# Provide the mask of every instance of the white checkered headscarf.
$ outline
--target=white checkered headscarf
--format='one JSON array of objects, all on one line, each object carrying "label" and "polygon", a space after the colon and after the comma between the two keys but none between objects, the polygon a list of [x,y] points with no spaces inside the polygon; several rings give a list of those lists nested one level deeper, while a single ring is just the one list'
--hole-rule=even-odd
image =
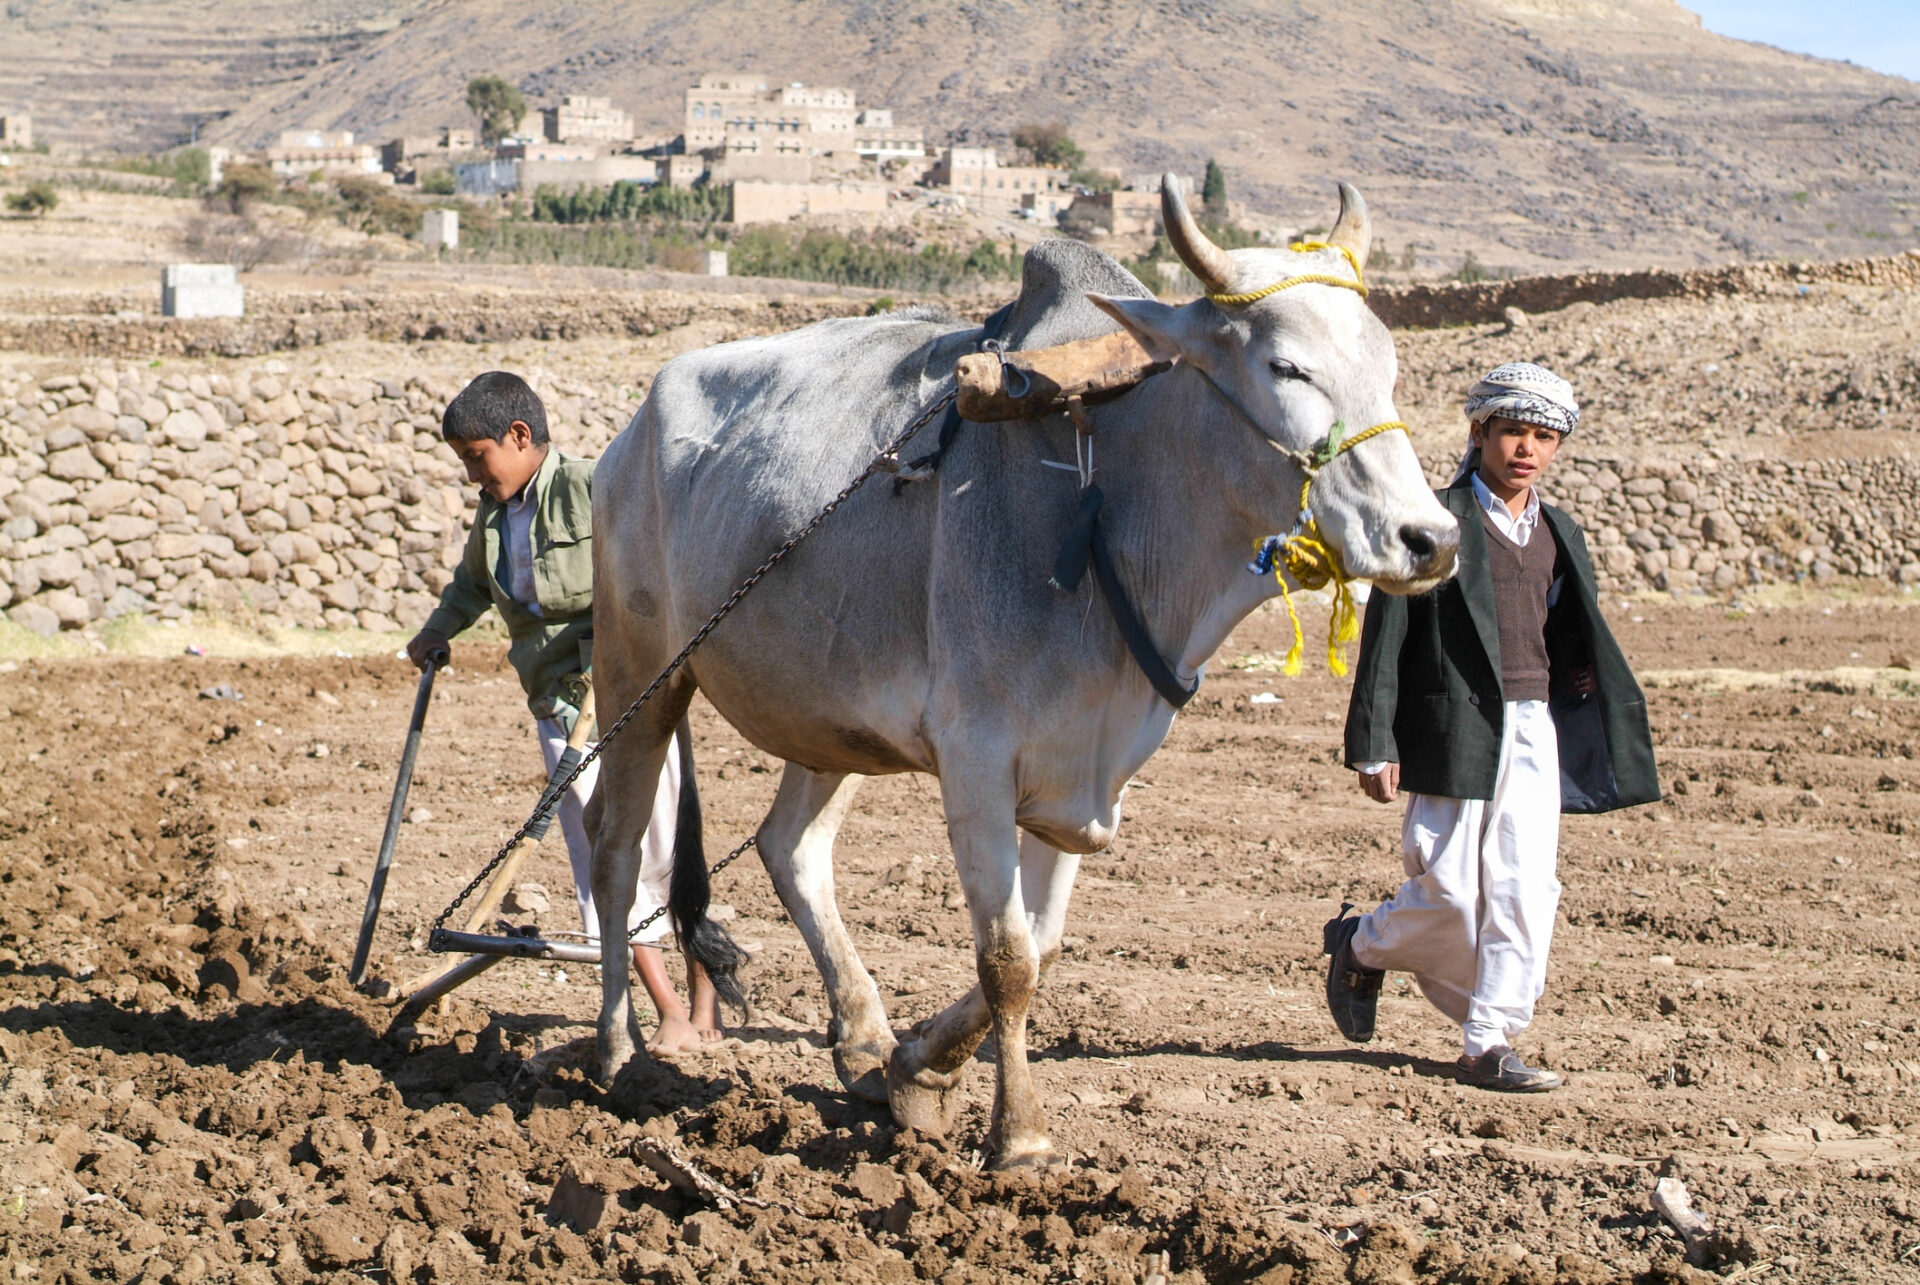
[{"label": "white checkered headscarf", "polygon": [[[1566,435],[1577,427],[1581,413],[1570,383],[1536,363],[1510,361],[1490,371],[1471,387],[1464,408],[1471,422],[1484,425],[1490,418],[1503,417],[1552,429]],[[1451,485],[1458,485],[1479,467],[1479,449],[1470,442]]]},{"label": "white checkered headscarf", "polygon": [[1477,381],[1469,391],[1465,409],[1468,419],[1483,425],[1489,418],[1500,416],[1569,433],[1577,427],[1581,413],[1570,383],[1540,365],[1527,362],[1514,362],[1501,365]]}]

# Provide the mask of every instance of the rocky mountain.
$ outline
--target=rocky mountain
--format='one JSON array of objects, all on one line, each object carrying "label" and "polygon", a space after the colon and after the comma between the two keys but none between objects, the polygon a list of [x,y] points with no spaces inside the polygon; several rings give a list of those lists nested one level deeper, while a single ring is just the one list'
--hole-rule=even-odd
[{"label": "rocky mountain", "polygon": [[1333,178],[1352,178],[1370,198],[1389,251],[1451,272],[1469,251],[1491,270],[1697,264],[1766,257],[1831,258],[1910,245],[1920,204],[1920,84],[1714,35],[1671,0],[694,0],[544,0],[257,0],[12,0],[6,11],[0,99],[31,107],[47,139],[147,148],[180,141],[189,115],[220,112],[204,136],[248,146],[295,125],[350,127],[371,140],[467,121],[462,86],[475,73],[501,73],[539,104],[568,91],[612,95],[651,134],[676,132],[684,87],[705,69],[762,70],[773,79],[847,85],[939,140],[1003,143],[1023,122],[1061,122],[1103,168],[1198,170],[1210,155],[1224,165],[1234,198],[1297,227],[1328,220]]}]

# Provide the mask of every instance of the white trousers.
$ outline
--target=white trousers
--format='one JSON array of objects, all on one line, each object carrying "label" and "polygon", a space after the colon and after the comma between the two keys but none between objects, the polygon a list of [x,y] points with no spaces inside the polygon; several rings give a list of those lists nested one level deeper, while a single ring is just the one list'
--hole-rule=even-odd
[{"label": "white trousers", "polygon": [[1492,800],[1466,800],[1409,793],[1403,831],[1403,865],[1408,877],[1394,896],[1363,918],[1351,944],[1363,967],[1412,973],[1429,1001],[1463,1028],[1464,1053],[1471,1057],[1508,1044],[1531,1023],[1536,1002],[1544,990],[1551,937],[1561,889],[1556,873],[1561,794],[1556,733],[1546,701],[1506,702],[1496,781]]},{"label": "white trousers", "polygon": [[[635,898],[628,920],[629,929],[666,903],[669,890],[682,763],[677,740],[673,741],[663,767],[648,828],[642,843],[642,861]],[[584,808],[596,784],[599,764],[597,760],[583,772],[559,803],[557,818],[567,846],[577,902],[587,937],[597,943],[600,937],[599,921],[591,890],[591,845],[584,823]],[[538,732],[546,768],[550,775],[566,748],[567,736],[562,724],[556,719],[539,719]],[[672,932],[671,918],[663,914],[635,937],[635,942],[657,944]]]}]

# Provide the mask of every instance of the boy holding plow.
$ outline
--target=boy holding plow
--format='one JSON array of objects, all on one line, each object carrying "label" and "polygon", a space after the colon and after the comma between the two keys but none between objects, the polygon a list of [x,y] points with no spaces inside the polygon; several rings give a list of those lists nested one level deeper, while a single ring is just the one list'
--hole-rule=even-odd
[{"label": "boy holding plow", "polygon": [[[510,634],[509,658],[525,688],[549,774],[563,755],[591,674],[592,578],[592,461],[565,456],[551,447],[543,404],[523,379],[499,370],[478,376],[446,407],[441,432],[482,494],[463,557],[436,608],[406,650],[418,667],[494,606]],[[661,1019],[650,1052],[673,1052],[721,1038],[715,989],[700,966],[690,961],[692,1012],[676,996],[661,956],[661,943],[670,930],[669,916],[660,915],[633,941],[632,958]],[[629,928],[666,903],[684,762],[677,744],[663,771],[642,848],[642,868]],[[588,939],[598,942],[599,921],[590,886],[591,847],[584,812],[597,778],[597,761],[580,775],[558,804],[557,817],[566,842],[578,906]]]},{"label": "boy holding plow", "polygon": [[1411,971],[1429,1001],[1463,1028],[1462,1082],[1501,1091],[1544,1091],[1561,1085],[1557,1073],[1527,1065],[1512,1048],[1544,990],[1548,952],[1561,886],[1555,875],[1560,812],[1600,812],[1660,798],[1643,695],[1600,613],[1584,536],[1568,515],[1539,501],[1535,487],[1580,416],[1570,385],[1537,364],[1509,362],[1480,379],[1468,393],[1471,446],[1451,486],[1437,494],[1461,523],[1458,577],[1419,598],[1375,595],[1368,604],[1346,730],[1346,759],[1368,797],[1385,804],[1407,791],[1403,836],[1404,882],[1392,898],[1365,915],[1348,918],[1349,904],[1324,929],[1329,1007],[1343,1034],[1359,1043],[1373,1039],[1378,993],[1387,970]]}]

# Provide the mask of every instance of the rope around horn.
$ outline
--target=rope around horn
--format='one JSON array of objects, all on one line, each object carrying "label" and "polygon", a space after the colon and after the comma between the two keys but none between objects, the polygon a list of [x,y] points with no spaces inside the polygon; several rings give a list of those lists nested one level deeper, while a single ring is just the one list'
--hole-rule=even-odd
[{"label": "rope around horn", "polygon": [[1329,249],[1336,250],[1346,258],[1355,273],[1352,280],[1330,274],[1310,273],[1293,276],[1255,291],[1236,293],[1221,293],[1209,292],[1206,297],[1217,305],[1230,306],[1247,305],[1294,286],[1304,284],[1321,284],[1354,290],[1364,298],[1368,295],[1361,267],[1355,254],[1346,247],[1315,241],[1303,241],[1290,244],[1289,249],[1297,254]]}]

